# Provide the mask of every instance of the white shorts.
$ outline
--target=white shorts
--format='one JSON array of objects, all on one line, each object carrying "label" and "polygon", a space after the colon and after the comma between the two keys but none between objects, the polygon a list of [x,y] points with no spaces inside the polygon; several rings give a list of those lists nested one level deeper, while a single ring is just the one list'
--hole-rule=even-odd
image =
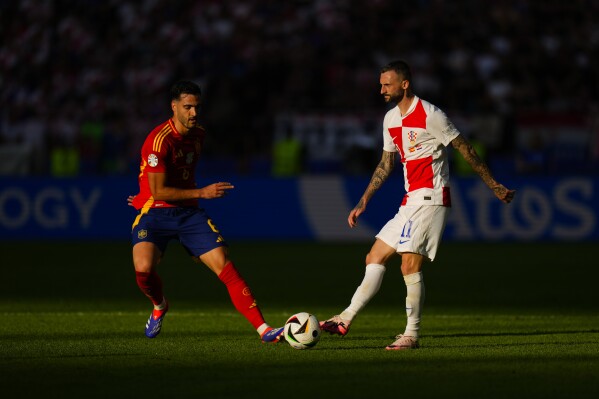
[{"label": "white shorts", "polygon": [[432,262],[434,259],[443,234],[450,208],[442,206],[419,205],[417,206],[401,206],[398,212],[393,219],[389,220],[376,236],[376,237],[395,249],[397,253],[411,252],[420,254],[426,257]]}]

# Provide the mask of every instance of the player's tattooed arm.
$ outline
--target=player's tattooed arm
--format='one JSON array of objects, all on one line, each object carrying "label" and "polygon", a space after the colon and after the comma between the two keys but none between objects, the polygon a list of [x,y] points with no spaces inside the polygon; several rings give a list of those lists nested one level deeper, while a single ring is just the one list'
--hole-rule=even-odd
[{"label": "player's tattooed arm", "polygon": [[501,184],[496,181],[486,163],[482,160],[480,158],[473,147],[462,135],[459,135],[451,141],[452,146],[458,151],[465,160],[480,177],[487,186],[494,192],[495,196],[505,203],[509,203],[513,198],[516,190],[509,190]]},{"label": "player's tattooed arm", "polygon": [[353,228],[357,225],[357,219],[365,210],[367,203],[374,194],[382,185],[386,180],[394,168],[395,162],[395,152],[391,152],[383,151],[381,160],[377,166],[367,187],[359,202],[350,212],[348,219],[349,226]]},{"label": "player's tattooed arm", "polygon": [[387,179],[393,170],[395,165],[395,152],[383,151],[381,159],[375,170],[363,196],[360,201],[356,207],[363,207],[378,190]]}]

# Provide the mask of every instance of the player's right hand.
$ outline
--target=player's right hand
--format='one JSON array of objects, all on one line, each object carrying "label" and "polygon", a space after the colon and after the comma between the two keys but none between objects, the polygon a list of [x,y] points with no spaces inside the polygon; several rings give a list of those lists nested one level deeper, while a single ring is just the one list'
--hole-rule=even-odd
[{"label": "player's right hand", "polygon": [[355,207],[357,208],[352,209],[348,217],[348,223],[350,227],[350,228],[354,228],[358,224],[357,220],[363,211],[363,209],[359,208]]}]

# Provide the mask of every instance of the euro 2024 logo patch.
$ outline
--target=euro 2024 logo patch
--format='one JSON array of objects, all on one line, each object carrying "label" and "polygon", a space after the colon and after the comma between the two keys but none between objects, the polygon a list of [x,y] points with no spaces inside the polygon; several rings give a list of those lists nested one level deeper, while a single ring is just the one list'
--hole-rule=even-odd
[{"label": "euro 2024 logo patch", "polygon": [[158,157],[154,154],[149,154],[148,159],[148,164],[152,167],[156,167],[158,164]]}]

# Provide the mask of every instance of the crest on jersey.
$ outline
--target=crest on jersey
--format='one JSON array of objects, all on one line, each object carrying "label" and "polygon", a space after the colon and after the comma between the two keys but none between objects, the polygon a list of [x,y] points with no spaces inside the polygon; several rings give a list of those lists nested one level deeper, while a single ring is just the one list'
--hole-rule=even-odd
[{"label": "crest on jersey", "polygon": [[417,138],[417,133],[414,131],[409,131],[407,135],[408,139],[412,145],[413,144],[414,144]]},{"label": "crest on jersey", "polygon": [[158,164],[158,157],[154,154],[150,154],[148,157],[148,164],[152,167],[156,167]]}]

